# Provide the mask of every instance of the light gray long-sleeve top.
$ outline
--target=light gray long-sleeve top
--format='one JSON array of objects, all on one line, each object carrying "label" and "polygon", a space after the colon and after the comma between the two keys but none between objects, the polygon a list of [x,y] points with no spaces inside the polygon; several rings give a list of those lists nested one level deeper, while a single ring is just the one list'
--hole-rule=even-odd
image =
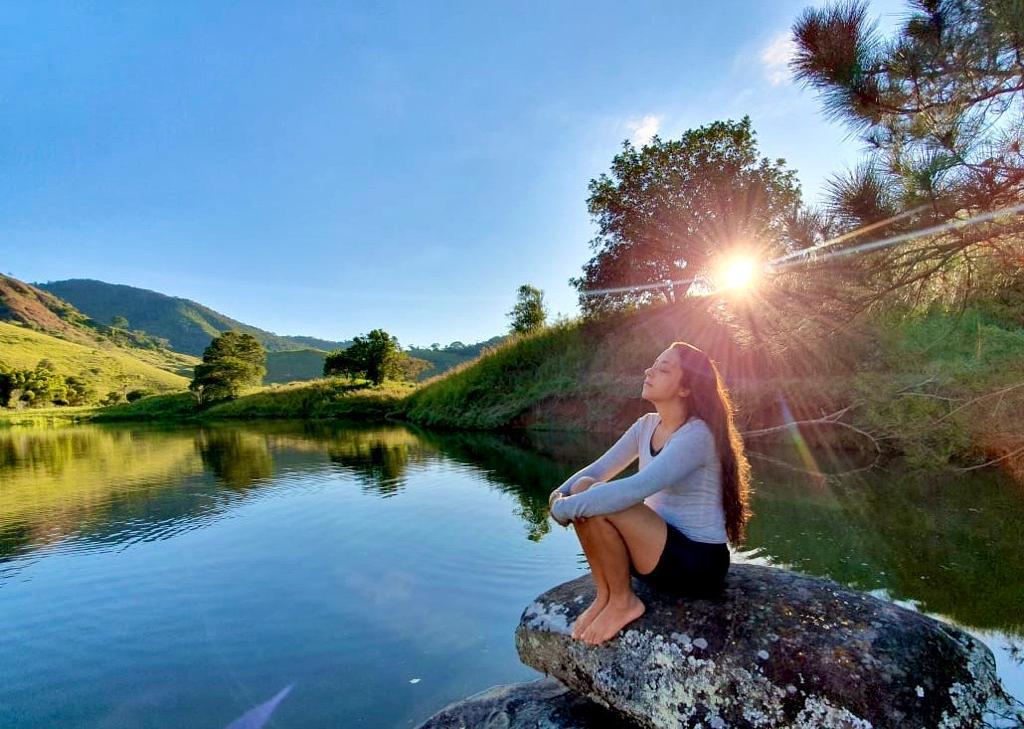
[{"label": "light gray long-sleeve top", "polygon": [[[640,417],[600,458],[571,476],[557,490],[567,497],[554,502],[551,512],[554,519],[562,521],[611,513],[622,510],[642,501],[670,524],[695,541],[724,544],[727,540],[722,499],[721,468],[712,433],[703,419],[692,418],[674,432],[656,456],[651,453],[651,437],[660,421],[658,413],[649,413]],[[589,476],[599,481],[582,493],[570,495],[571,485],[582,476]],[[638,474],[607,482],[638,458],[640,462]]]}]

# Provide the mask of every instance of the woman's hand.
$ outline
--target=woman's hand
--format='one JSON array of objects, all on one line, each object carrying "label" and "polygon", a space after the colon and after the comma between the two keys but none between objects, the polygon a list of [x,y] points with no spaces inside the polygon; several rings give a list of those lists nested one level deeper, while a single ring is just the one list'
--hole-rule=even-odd
[{"label": "woman's hand", "polygon": [[566,497],[557,490],[549,496],[549,514],[554,521],[560,525],[567,528],[570,522],[568,521],[563,521],[557,518],[553,513],[553,506],[558,500]]}]

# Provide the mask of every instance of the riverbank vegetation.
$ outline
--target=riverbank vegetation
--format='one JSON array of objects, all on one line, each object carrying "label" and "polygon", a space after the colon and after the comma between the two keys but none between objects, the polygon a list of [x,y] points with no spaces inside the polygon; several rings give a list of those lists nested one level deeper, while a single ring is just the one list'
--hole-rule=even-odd
[{"label": "riverbank vegetation", "polygon": [[[421,384],[388,380],[376,387],[369,381],[337,378],[248,389],[237,398],[202,407],[187,393],[148,396],[134,403],[99,409],[77,409],[77,420],[150,422],[189,420],[304,418],[396,419],[436,428],[471,429],[559,429],[615,432],[651,407],[638,398],[643,371],[668,342],[683,338],[715,355],[730,385],[740,425],[752,446],[764,440],[795,440],[904,457],[920,467],[971,468],[996,459],[1013,472],[1022,462],[1012,454],[1024,444],[1017,424],[1024,391],[1024,327],[1001,314],[998,308],[975,307],[962,311],[893,312],[844,331],[838,339],[800,342],[766,358],[758,348],[738,348],[734,338],[745,334],[723,311],[723,302],[713,297],[651,306],[592,319],[563,321],[510,339],[473,362]],[[46,423],[54,411],[37,411],[36,422]],[[779,427],[797,421],[800,427]]]}]

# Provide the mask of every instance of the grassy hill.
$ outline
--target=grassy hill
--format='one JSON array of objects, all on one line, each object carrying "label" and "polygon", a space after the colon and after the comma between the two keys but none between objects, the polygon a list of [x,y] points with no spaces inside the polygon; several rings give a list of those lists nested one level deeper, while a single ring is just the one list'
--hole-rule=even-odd
[{"label": "grassy hill", "polygon": [[32,329],[65,339],[85,344],[95,344],[101,337],[100,332],[89,327],[90,319],[67,302],[54,295],[14,278],[0,274],[0,321],[11,321],[20,323]]},{"label": "grassy hill", "polygon": [[318,379],[322,377],[326,352],[318,349],[305,349],[267,353],[266,372],[264,383],[271,384]]},{"label": "grassy hill", "polygon": [[[110,361],[120,361],[126,356],[173,374],[189,377],[197,358],[162,348],[159,342],[145,333],[104,325],[85,315],[74,306],[53,294],[9,276],[0,275],[0,321],[19,328],[15,330],[7,329],[7,346],[0,350],[0,363],[19,369],[34,367],[39,360],[46,358],[57,364],[71,361],[66,358],[50,358],[41,353],[57,346],[46,338],[80,345],[90,350],[112,353]],[[63,375],[78,375],[81,368],[59,369]],[[97,366],[94,356],[83,369],[90,371]],[[28,338],[29,331],[41,334],[42,338]],[[110,373],[110,378],[119,375],[119,371]],[[89,380],[98,380],[93,373]]]},{"label": "grassy hill", "polygon": [[101,395],[114,390],[148,389],[163,392],[187,388],[189,379],[166,369],[176,365],[179,370],[190,368],[197,359],[171,353],[148,352],[143,355],[153,361],[143,361],[131,351],[112,346],[103,348],[94,343],[80,343],[63,339],[10,322],[0,322],[0,364],[13,369],[33,369],[41,359],[50,360],[61,374],[79,376],[93,387]]},{"label": "grassy hill", "polygon": [[428,361],[434,366],[420,375],[418,379],[422,381],[435,377],[456,367],[479,357],[484,350],[498,346],[508,339],[508,335],[499,335],[482,342],[466,345],[459,342],[454,342],[443,348],[425,348],[411,347],[406,351],[410,356]]},{"label": "grassy hill", "polygon": [[[869,320],[829,338],[814,338],[793,334],[771,353],[744,346],[743,331],[727,318],[716,318],[713,303],[689,300],[677,304],[654,306],[593,321],[570,322],[513,339],[475,361],[425,383],[398,404],[392,416],[435,427],[480,428],[530,427],[620,432],[651,406],[639,397],[644,370],[672,341],[683,340],[701,347],[716,360],[734,399],[740,431],[750,432],[796,421],[812,421],[842,411],[839,424],[824,422],[799,428],[799,440],[841,447],[899,453],[918,465],[978,464],[992,459],[1024,478],[1024,433],[1019,414],[1024,408],[1024,326],[1020,320],[983,305],[961,311],[902,312]],[[781,428],[771,437],[794,438],[793,431]]]},{"label": "grassy hill", "polygon": [[70,303],[96,321],[108,323],[116,316],[124,316],[129,322],[130,327],[167,340],[174,351],[199,356],[214,337],[224,331],[235,330],[251,334],[269,351],[308,349],[312,345],[326,350],[346,346],[349,342],[331,342],[314,338],[280,336],[238,321],[191,300],[171,296],[145,289],[87,279],[71,279],[60,281],[34,284]]}]

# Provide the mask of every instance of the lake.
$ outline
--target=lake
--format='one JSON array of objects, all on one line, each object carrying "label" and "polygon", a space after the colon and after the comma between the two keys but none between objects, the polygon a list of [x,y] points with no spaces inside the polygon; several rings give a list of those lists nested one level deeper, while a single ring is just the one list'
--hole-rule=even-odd
[{"label": "lake", "polygon": [[[546,519],[549,491],[615,441],[616,434],[587,435],[547,432],[504,435],[430,432],[403,426],[278,422],[254,424],[158,427],[85,425],[66,428],[0,430],[0,727],[222,727],[290,686],[273,714],[273,727],[351,726],[413,727],[450,702],[499,684],[535,679],[541,675],[520,663],[512,640],[521,612],[539,593],[586,572],[587,564],[573,532]],[[912,475],[892,466],[829,480],[805,472],[842,469],[842,459],[775,448],[753,459],[756,487],[748,543],[733,559],[777,564],[839,581],[964,627],[992,647],[1004,685],[1018,698],[1024,697],[1024,488],[993,472]]]}]

